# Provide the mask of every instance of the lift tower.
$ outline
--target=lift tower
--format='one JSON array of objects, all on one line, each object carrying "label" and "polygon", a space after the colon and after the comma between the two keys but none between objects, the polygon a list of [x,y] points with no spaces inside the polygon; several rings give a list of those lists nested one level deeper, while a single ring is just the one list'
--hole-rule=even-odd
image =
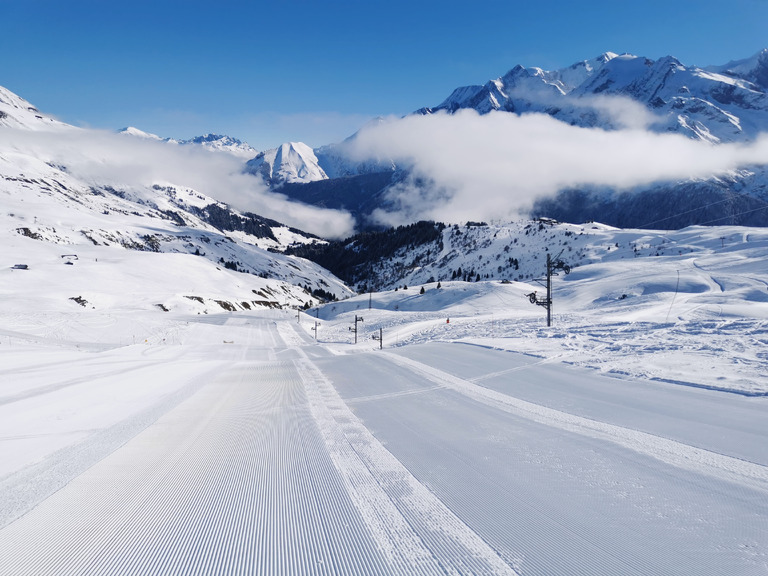
[{"label": "lift tower", "polygon": [[542,283],[546,286],[546,298],[542,299],[538,298],[537,293],[533,292],[527,295],[531,303],[537,305],[545,307],[547,311],[547,326],[551,327],[552,295],[552,276],[557,274],[557,270],[562,270],[566,275],[570,273],[571,269],[564,261],[560,260],[561,251],[554,259],[547,252],[547,261],[546,278],[544,282],[537,280],[537,282]]}]

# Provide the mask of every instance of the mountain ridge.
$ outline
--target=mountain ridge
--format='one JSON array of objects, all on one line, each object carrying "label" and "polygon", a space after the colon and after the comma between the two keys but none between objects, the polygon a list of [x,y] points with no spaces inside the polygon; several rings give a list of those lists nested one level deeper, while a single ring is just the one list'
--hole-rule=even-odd
[{"label": "mountain ridge", "polygon": [[[627,96],[653,110],[656,115],[666,117],[668,121],[655,129],[663,132],[676,131],[690,137],[717,142],[741,141],[746,138],[753,138],[758,131],[768,129],[768,98],[764,86],[751,82],[768,76],[768,50],[764,50],[751,57],[721,66],[704,68],[685,66],[674,56],[667,56],[654,60],[629,54],[618,55],[608,52],[594,59],[578,62],[567,68],[554,71],[516,66],[502,76],[481,86],[467,86],[458,88],[436,107],[419,109],[416,113],[431,114],[442,110],[451,113],[460,109],[471,108],[482,114],[495,110],[514,112],[540,112],[580,126],[616,129],[615,125],[603,118],[575,113],[581,107],[579,100],[597,95]],[[704,110],[700,106],[703,101],[709,102],[711,107],[707,133],[695,131],[694,127]],[[567,79],[568,71],[581,72]]]},{"label": "mountain ridge", "polygon": [[[708,67],[687,66],[671,55],[654,60],[629,54],[606,53],[555,71],[517,65],[501,76],[482,85],[469,85],[456,88],[437,106],[417,109],[414,115],[455,114],[460,110],[471,109],[478,113],[545,114],[569,125],[613,131],[628,128],[645,130],[659,134],[677,134],[714,145],[752,142],[768,131],[768,52],[767,48],[748,58]],[[556,195],[537,199],[530,213],[531,217],[550,216],[563,221],[597,220],[614,225],[641,226],[649,222],[662,222],[671,229],[702,223],[768,225],[768,169],[761,165],[744,167],[731,173],[704,180],[663,181],[625,191],[586,186],[561,189]],[[389,170],[382,170],[383,188],[373,190],[361,187],[354,179],[340,180],[333,186],[334,198],[323,200],[325,206],[350,209],[361,227],[375,225],[370,216],[377,209],[386,208],[389,191],[395,188],[409,168],[393,164]],[[330,188],[318,179],[295,180],[285,193],[297,199],[318,198],[322,190]],[[660,213],[657,199],[661,194],[677,207],[677,216]],[[566,210],[574,199],[577,191],[591,210]],[[337,160],[332,173],[346,177],[359,172],[354,169],[344,170]],[[716,214],[701,207],[712,204],[735,207]],[[327,167],[316,148],[317,168]],[[355,206],[367,206],[370,212],[355,211]],[[600,212],[601,205],[611,207],[607,212]],[[635,217],[626,217],[629,210],[635,211]],[[418,186],[429,186],[428,182],[420,180]]]},{"label": "mountain ridge", "polygon": [[163,137],[143,131],[135,127],[129,127],[119,129],[117,133],[129,136],[184,146],[197,145],[212,151],[222,152],[226,152],[241,158],[250,158],[259,153],[258,151],[247,143],[231,136],[209,133],[184,140],[180,140],[169,137]]},{"label": "mountain ridge", "polygon": [[[306,287],[308,292],[342,297],[347,293],[338,279],[328,283],[323,269],[278,254],[292,245],[322,244],[320,239],[249,212],[243,212],[197,190],[161,180],[139,190],[106,182],[81,182],[62,164],[31,156],[22,170],[9,157],[1,159],[6,193],[34,190],[40,200],[58,194],[71,209],[87,209],[94,224],[79,224],[66,234],[51,222],[39,221],[32,211],[19,209],[8,216],[9,227],[18,235],[64,245],[85,241],[100,245],[112,244],[135,250],[178,252],[203,256],[225,267]],[[586,125],[608,130],[621,128],[609,117],[585,113],[582,105],[552,106],[552,98],[591,98],[607,94],[640,97],[650,111],[672,106],[678,115],[652,129],[685,133],[687,137],[717,144],[727,137],[747,139],[750,128],[763,126],[765,94],[759,86],[768,58],[768,50],[754,56],[718,67],[688,69],[672,56],[656,60],[608,52],[557,71],[517,66],[480,88],[458,88],[446,99],[457,112],[466,102],[497,103],[494,112],[502,112],[503,96],[514,113],[542,112],[563,121],[570,114]],[[627,228],[640,227],[682,228],[691,224],[767,225],[768,179],[761,170],[746,169],[713,179],[663,184],[620,194],[610,190],[565,189],[555,198],[538,200],[532,215],[575,223],[595,220]],[[313,149],[299,142],[256,154],[242,169],[263,177],[275,191],[308,204],[349,210],[362,222],[376,210],[387,206],[387,189],[407,177],[407,169],[387,160],[351,161],[345,155],[345,147],[355,141],[356,133],[343,142]],[[4,89],[0,94],[0,109],[5,126],[31,130],[78,130],[41,113],[25,100]],[[427,268],[437,249],[434,245],[418,260],[367,282],[356,277],[349,282],[390,285],[407,271],[412,281],[427,281],[413,271]],[[127,135],[177,145],[201,146],[223,143],[243,144],[238,139],[210,134],[186,141],[161,138],[130,127],[121,131]],[[119,230],[105,223],[113,213],[127,217]],[[744,108],[758,120],[751,123],[727,111]],[[413,114],[453,113],[438,107]],[[715,130],[707,124],[716,115],[724,123]],[[706,205],[693,207],[689,200],[694,196],[705,200]],[[484,264],[482,274],[500,274]],[[707,93],[722,107],[700,98]],[[695,114],[682,124],[678,118],[686,114]],[[681,90],[686,81],[695,89]],[[214,251],[208,243],[215,236]],[[472,246],[462,248],[472,254]],[[506,260],[504,271],[512,264]]]}]

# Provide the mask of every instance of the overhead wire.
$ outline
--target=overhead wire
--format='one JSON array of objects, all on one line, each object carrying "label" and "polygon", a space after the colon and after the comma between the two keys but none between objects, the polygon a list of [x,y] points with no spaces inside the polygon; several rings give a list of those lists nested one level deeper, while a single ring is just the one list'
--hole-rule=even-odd
[{"label": "overhead wire", "polygon": [[[732,217],[740,216],[752,213],[760,210],[764,210],[768,209],[768,203],[767,205],[753,209],[738,213],[729,215]],[[705,222],[700,223],[697,225],[707,225],[722,219],[723,217],[718,218]]]},{"label": "overhead wire", "polygon": [[674,218],[697,211],[730,201],[732,199],[726,199],[714,202],[691,209],[662,218],[648,223],[643,224],[637,227],[643,229],[648,228],[655,224]]}]

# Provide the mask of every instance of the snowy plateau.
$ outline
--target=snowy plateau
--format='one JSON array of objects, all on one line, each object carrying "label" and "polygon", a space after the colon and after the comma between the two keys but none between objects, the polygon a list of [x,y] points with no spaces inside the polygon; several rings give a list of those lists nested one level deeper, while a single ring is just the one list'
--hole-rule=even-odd
[{"label": "snowy plateau", "polygon": [[[48,116],[15,94],[0,88],[0,572],[16,576],[278,574],[768,575],[768,228],[735,225],[652,230],[538,220],[437,226],[430,242],[406,244],[370,264],[364,283],[377,290],[361,294],[317,263],[286,253],[293,249],[325,246],[326,240],[222,202],[218,179],[203,190],[179,184],[169,172],[148,171],[87,144],[80,131]],[[217,136],[178,146],[132,130],[100,139],[119,151],[170,150],[227,168],[245,158],[207,143]],[[530,302],[543,299],[547,255],[571,267],[552,277],[552,326],[547,326],[545,309]],[[288,146],[281,157],[323,157],[300,146]]]}]

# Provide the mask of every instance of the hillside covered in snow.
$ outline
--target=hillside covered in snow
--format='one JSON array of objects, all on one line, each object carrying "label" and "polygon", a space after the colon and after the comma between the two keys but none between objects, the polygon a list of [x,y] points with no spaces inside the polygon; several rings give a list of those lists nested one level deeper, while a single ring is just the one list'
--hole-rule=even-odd
[{"label": "hillside covered in snow", "polygon": [[[248,211],[240,210],[208,194],[251,178],[229,172],[241,162],[232,155],[219,156],[201,146],[178,146],[130,131],[116,135],[83,130],[62,124],[38,112],[32,105],[5,90],[0,95],[0,110],[4,124],[0,129],[0,235],[4,248],[0,265],[10,282],[3,288],[28,300],[30,308],[55,298],[55,306],[109,307],[115,298],[136,299],[136,306],[167,310],[177,307],[206,313],[218,309],[242,310],[257,307],[309,306],[325,298],[345,297],[351,292],[325,270],[309,262],[280,254],[290,244],[322,241],[315,236]],[[140,276],[152,296],[137,293],[133,285]],[[191,179],[198,187],[175,183]],[[39,288],[45,288],[45,296],[35,297]],[[223,195],[238,201],[226,189]]]}]

